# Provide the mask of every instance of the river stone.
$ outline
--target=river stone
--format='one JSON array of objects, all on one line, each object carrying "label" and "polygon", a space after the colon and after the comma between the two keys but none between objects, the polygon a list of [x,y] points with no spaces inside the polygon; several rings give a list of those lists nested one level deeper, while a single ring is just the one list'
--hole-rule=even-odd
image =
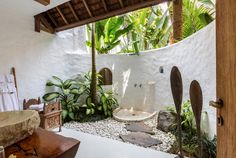
[{"label": "river stone", "polygon": [[126,127],[127,131],[136,132],[143,132],[153,135],[156,133],[152,131],[154,130],[153,129],[142,122],[136,123],[138,122],[130,122],[132,123],[127,123],[125,129]]},{"label": "river stone", "polygon": [[157,129],[159,129],[165,132],[169,132],[173,129],[173,125],[176,124],[176,115],[174,113],[167,110],[161,110],[158,115],[158,120]]},{"label": "river stone", "polygon": [[155,145],[162,144],[162,141],[159,140],[152,137],[148,134],[140,132],[131,132],[130,134],[124,135],[120,135],[121,139],[125,142],[130,142],[130,143],[139,145],[145,147],[150,147]]},{"label": "river stone", "polygon": [[0,146],[2,146],[6,147],[11,145],[19,141],[24,139],[30,135],[32,135],[34,131],[34,130],[38,128],[40,123],[40,119],[39,115],[37,111],[29,110],[26,110],[22,111],[14,111],[4,112],[0,112]]}]

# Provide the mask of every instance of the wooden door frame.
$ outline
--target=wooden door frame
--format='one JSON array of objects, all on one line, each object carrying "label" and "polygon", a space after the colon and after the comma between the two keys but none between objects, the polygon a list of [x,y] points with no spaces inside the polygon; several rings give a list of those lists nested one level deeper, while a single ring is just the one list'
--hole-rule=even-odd
[{"label": "wooden door frame", "polygon": [[216,69],[217,83],[216,87],[217,91],[217,98],[223,99],[223,108],[217,110],[217,116],[223,118],[223,126],[217,126],[217,158],[236,158],[236,117],[235,119],[236,113],[236,0],[217,0],[216,5]]}]

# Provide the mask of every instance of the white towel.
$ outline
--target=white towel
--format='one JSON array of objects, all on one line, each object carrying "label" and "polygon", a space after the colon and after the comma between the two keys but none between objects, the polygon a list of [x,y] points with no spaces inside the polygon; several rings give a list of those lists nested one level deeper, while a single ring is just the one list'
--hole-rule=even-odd
[{"label": "white towel", "polygon": [[9,74],[7,75],[6,76],[7,82],[10,83],[14,83],[14,75],[10,74]]},{"label": "white towel", "polygon": [[6,83],[0,83],[0,94],[3,93],[8,93],[9,91]]},{"label": "white towel", "polygon": [[39,104],[31,105],[29,107],[29,110],[32,110],[43,111],[44,105],[44,103]]},{"label": "white towel", "polygon": [[9,93],[15,93],[16,92],[16,88],[14,83],[7,83],[7,88]]},{"label": "white towel", "polygon": [[5,76],[2,74],[0,74],[0,83],[4,83],[5,81]]}]

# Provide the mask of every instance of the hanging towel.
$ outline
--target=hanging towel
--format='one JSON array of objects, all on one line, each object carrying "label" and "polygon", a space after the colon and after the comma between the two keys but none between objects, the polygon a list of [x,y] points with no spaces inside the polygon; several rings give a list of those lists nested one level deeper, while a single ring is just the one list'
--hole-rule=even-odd
[{"label": "hanging towel", "polygon": [[12,105],[12,108],[15,110],[20,110],[18,98],[16,88],[14,83],[7,83],[8,92],[10,96]]},{"label": "hanging towel", "polygon": [[2,74],[0,74],[0,83],[5,83],[5,76]]},{"label": "hanging towel", "polygon": [[3,93],[7,91],[7,89],[5,85],[5,76],[2,74],[0,74],[0,112],[1,112],[5,111],[3,99]]},{"label": "hanging towel", "polygon": [[14,75],[10,74],[9,74],[7,75],[6,76],[7,82],[10,83],[14,83]]},{"label": "hanging towel", "polygon": [[7,86],[4,82],[0,82],[0,111],[2,112],[7,110],[6,107],[5,102],[5,98],[6,98],[8,97],[4,97],[8,95],[8,90]]},{"label": "hanging towel", "polygon": [[[5,76],[6,80],[6,82],[1,82],[0,85],[0,94],[2,99],[0,101],[1,101],[0,103],[1,111],[13,111],[20,110],[20,108],[17,94],[16,89],[14,82],[14,76],[11,74]],[[3,79],[5,77],[1,77],[3,81]]]}]

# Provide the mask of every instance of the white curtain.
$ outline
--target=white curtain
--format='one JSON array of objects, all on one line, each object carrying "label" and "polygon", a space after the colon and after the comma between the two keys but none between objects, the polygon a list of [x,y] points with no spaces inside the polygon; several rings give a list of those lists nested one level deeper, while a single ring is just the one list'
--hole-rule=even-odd
[{"label": "white curtain", "polygon": [[11,111],[20,110],[20,108],[18,98],[17,92],[14,80],[14,76],[11,74],[5,76],[0,74],[0,112],[7,111]]}]

